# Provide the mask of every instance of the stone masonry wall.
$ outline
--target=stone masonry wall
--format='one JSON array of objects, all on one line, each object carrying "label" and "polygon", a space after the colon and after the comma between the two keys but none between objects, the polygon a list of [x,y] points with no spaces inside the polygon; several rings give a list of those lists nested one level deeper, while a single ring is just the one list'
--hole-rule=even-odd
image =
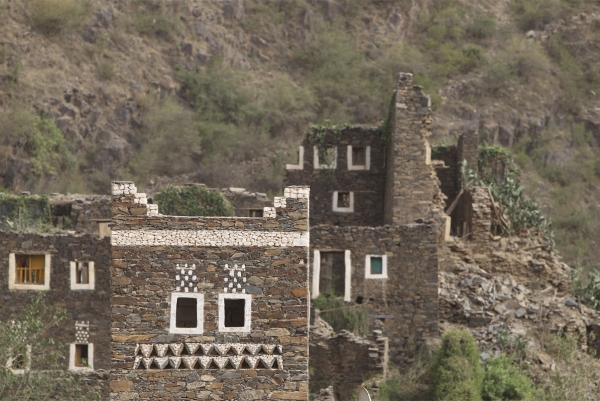
[{"label": "stone masonry wall", "polygon": [[311,332],[310,351],[310,360],[311,372],[310,391],[313,395],[323,388],[333,384],[336,400],[352,400],[353,392],[368,378],[377,377],[381,379],[385,376],[385,371],[387,363],[387,339],[380,336],[380,331],[375,331],[371,337],[360,337],[344,330],[332,337],[321,337]]},{"label": "stone masonry wall", "polygon": [[[154,214],[149,216],[142,196],[138,194],[131,182],[113,183],[113,202],[112,329],[111,400],[179,400],[184,399],[239,400],[308,400],[308,394],[308,210],[308,187],[285,188],[284,198],[275,198],[274,208],[265,208],[265,218],[172,217]],[[200,319],[204,328],[188,334],[173,334],[171,327],[171,296],[203,295],[203,307]],[[244,322],[250,321],[249,329],[225,328],[220,323],[223,313],[219,297],[246,296],[250,301],[250,313],[244,317]]]},{"label": "stone masonry wall", "polygon": [[[6,320],[12,315],[24,312],[30,300],[39,291],[8,288],[9,254],[30,254],[49,253],[51,257],[49,289],[44,291],[46,303],[65,308],[67,312],[67,319],[62,325],[49,333],[59,344],[64,344],[64,352],[65,360],[63,364],[65,371],[69,366],[69,344],[80,343],[83,338],[77,335],[76,322],[89,322],[88,336],[83,343],[92,343],[94,348],[93,367],[97,374],[90,372],[97,379],[104,376],[100,372],[109,370],[110,328],[110,278],[109,274],[110,258],[110,242],[108,238],[100,239],[91,235],[57,234],[44,234],[0,232],[0,286],[2,290],[0,301],[0,319]],[[75,260],[84,261],[93,261],[95,268],[95,290],[71,290],[70,262]],[[96,387],[101,389],[102,399],[108,399],[108,382],[100,380]],[[33,345],[32,352],[42,352]]]},{"label": "stone masonry wall", "polygon": [[[478,171],[478,167],[479,151],[478,147],[479,143],[479,136],[477,131],[471,130],[461,134],[458,139],[457,149],[457,161],[459,170],[463,160],[467,162],[467,167],[474,171]],[[460,183],[456,184],[460,186]]]},{"label": "stone masonry wall", "polygon": [[267,197],[266,193],[250,192],[243,188],[237,188],[231,187],[221,189],[222,194],[231,202],[235,209],[235,215],[239,217],[250,217],[250,212],[253,210],[261,210],[265,207],[273,207],[273,201]]},{"label": "stone masonry wall", "polygon": [[[347,227],[319,226],[311,228],[311,267],[314,251],[351,250],[351,298],[354,302],[360,298],[369,305],[369,318],[372,328],[382,330],[384,336],[389,337],[390,359],[396,363],[401,363],[405,357],[407,343],[418,339],[438,336],[438,236],[436,224],[413,224],[396,227]],[[365,257],[370,254],[387,256],[387,278],[376,279],[366,278],[365,265]]]},{"label": "stone masonry wall", "polygon": [[446,197],[445,204],[445,209],[447,209],[455,199],[459,190],[458,179],[459,181],[459,167],[457,161],[457,155],[456,146],[449,146],[438,151],[432,158],[443,162],[443,165],[439,164],[434,164],[435,170],[440,183],[440,189]]},{"label": "stone masonry wall", "polygon": [[[311,189],[311,206],[310,217],[312,225],[321,224],[328,224],[344,226],[353,225],[359,225],[378,226],[383,224],[383,202],[385,179],[384,143],[378,129],[356,126],[343,129],[340,133],[329,132],[325,134],[323,147],[335,147],[337,151],[336,169],[314,169],[314,143],[307,138],[303,141],[304,157],[301,163],[303,169],[288,169],[286,175],[286,185],[308,185]],[[368,170],[348,170],[348,146],[359,147],[370,146],[370,161]],[[333,197],[334,191],[353,191],[354,205],[354,212],[333,212]]]},{"label": "stone masonry wall", "polygon": [[439,211],[443,210],[444,204],[443,195],[439,187],[439,182],[432,166],[428,159],[428,153],[429,145],[427,139],[431,134],[429,127],[432,121],[429,97],[424,95],[421,87],[413,84],[413,75],[406,73],[400,73],[397,84],[388,149],[386,187],[384,220],[386,224],[392,224],[396,225],[413,223],[416,218],[437,216]]}]

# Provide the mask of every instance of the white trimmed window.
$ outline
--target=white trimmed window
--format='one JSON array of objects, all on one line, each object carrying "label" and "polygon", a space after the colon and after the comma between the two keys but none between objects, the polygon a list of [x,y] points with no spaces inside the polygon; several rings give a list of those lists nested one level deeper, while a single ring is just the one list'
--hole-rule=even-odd
[{"label": "white trimmed window", "polygon": [[71,290],[94,290],[95,286],[95,276],[94,261],[70,261],[70,268]]},{"label": "white trimmed window", "polygon": [[354,212],[354,193],[349,191],[333,191],[333,205],[332,210],[335,212],[351,213]]},{"label": "white trimmed window", "polygon": [[251,294],[219,294],[218,305],[219,314],[218,317],[218,324],[219,332],[251,332],[251,308],[252,298]]},{"label": "white trimmed window", "polygon": [[70,344],[69,370],[74,371],[93,371],[93,364],[94,360],[93,355],[93,343],[86,343],[84,344]]},{"label": "white trimmed window", "polygon": [[204,294],[192,293],[171,293],[170,323],[170,333],[177,334],[203,334],[204,306]]},{"label": "white trimmed window", "polygon": [[9,289],[24,290],[49,290],[50,278],[51,255],[46,253],[38,253],[34,254],[24,253],[9,253],[9,278],[8,285]]},{"label": "white trimmed window", "polygon": [[366,255],[365,262],[365,278],[370,279],[388,279],[387,270],[387,255]]},{"label": "white trimmed window", "polygon": [[[26,345],[23,353],[15,355],[16,356],[9,357],[6,363],[6,368],[11,370],[13,374],[23,374],[26,372],[31,370],[31,352],[32,348],[31,345]],[[9,356],[10,354],[13,352],[9,352]]]},{"label": "white trimmed window", "polygon": [[325,148],[321,155],[324,160],[320,160],[319,151],[318,146],[313,146],[314,169],[336,169],[337,165],[337,147],[329,147]]},{"label": "white trimmed window", "polygon": [[351,250],[338,251],[313,250],[312,270],[313,276],[311,298],[315,299],[322,293],[331,293],[332,290],[339,295],[343,295],[344,301],[351,302]]},{"label": "white trimmed window", "polygon": [[286,169],[289,170],[301,170],[303,169],[304,161],[304,148],[303,146],[299,146],[298,159],[298,164],[286,164]]},{"label": "white trimmed window", "polygon": [[371,148],[370,146],[360,147],[354,147],[348,144],[347,150],[347,154],[348,170],[370,170],[370,152]]}]

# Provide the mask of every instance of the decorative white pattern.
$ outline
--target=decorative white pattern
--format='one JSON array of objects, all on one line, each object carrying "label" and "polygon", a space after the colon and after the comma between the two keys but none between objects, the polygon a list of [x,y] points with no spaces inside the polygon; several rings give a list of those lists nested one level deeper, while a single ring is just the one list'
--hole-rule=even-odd
[{"label": "decorative white pattern", "polygon": [[[111,230],[111,245],[116,246],[210,246],[214,247],[229,246],[241,246],[248,247],[252,246],[263,247],[269,246],[274,247],[308,247],[309,241],[309,232],[256,231],[244,230],[121,230]],[[284,204],[286,198],[282,198]]]},{"label": "decorative white pattern", "polygon": [[76,343],[79,344],[87,344],[89,341],[89,321],[77,321],[75,322],[76,338]]},{"label": "decorative white pattern", "polygon": [[226,293],[240,293],[245,294],[246,272],[244,263],[240,268],[236,263],[231,269],[227,263],[224,269],[229,273],[224,278],[224,284],[225,282],[224,291]]},{"label": "decorative white pattern", "polygon": [[176,267],[176,275],[175,279],[176,291],[181,292],[198,292],[197,285],[196,267],[194,263],[189,267],[187,263],[183,265],[177,264]]},{"label": "decorative white pattern", "polygon": [[[216,344],[204,343],[173,343],[169,344],[136,344],[133,369],[232,369],[241,369],[244,360],[251,369],[283,369],[282,346],[277,344],[261,344],[227,343]],[[208,355],[214,349],[221,355]],[[174,355],[166,355],[169,349]],[[235,355],[227,354],[235,351]],[[180,355],[185,352],[188,355]],[[195,353],[202,353],[202,356]],[[252,355],[244,354],[246,352]]]}]

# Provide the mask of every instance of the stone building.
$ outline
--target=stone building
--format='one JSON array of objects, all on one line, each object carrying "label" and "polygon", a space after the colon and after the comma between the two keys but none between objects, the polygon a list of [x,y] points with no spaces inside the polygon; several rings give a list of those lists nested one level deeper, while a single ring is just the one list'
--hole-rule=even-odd
[{"label": "stone building", "polygon": [[[3,289],[0,310],[0,319],[4,320],[24,312],[33,296],[41,292],[45,295],[43,301],[49,304],[65,307],[68,319],[50,333],[56,342],[64,345],[64,368],[90,376],[105,400],[108,396],[107,372],[110,364],[110,356],[106,351],[110,346],[110,270],[111,246],[109,236],[101,237],[97,229],[90,232],[82,228],[78,233],[74,230],[47,234],[0,231],[0,285]],[[17,355],[5,364],[17,373],[27,370],[40,370],[44,366],[31,366],[29,355]],[[28,353],[45,352],[31,344]]]},{"label": "stone building", "polygon": [[308,272],[307,257],[309,241],[308,220],[309,192],[307,187],[288,187],[283,198],[275,198],[274,207],[263,208],[263,217],[188,217],[162,216],[130,182],[115,182],[113,187],[112,256],[112,306],[110,400],[226,399],[231,400],[308,400]]},{"label": "stone building", "polygon": [[389,338],[389,357],[398,364],[404,359],[408,344],[438,335],[438,295],[439,245],[444,239],[445,224],[444,199],[430,156],[430,149],[427,139],[431,120],[429,99],[418,86],[412,85],[412,74],[400,74],[388,130],[357,126],[314,133],[307,136],[299,150],[299,163],[287,166],[287,185],[311,185],[310,228],[311,295],[313,299],[322,294],[342,296],[347,303],[368,303],[370,325]]}]

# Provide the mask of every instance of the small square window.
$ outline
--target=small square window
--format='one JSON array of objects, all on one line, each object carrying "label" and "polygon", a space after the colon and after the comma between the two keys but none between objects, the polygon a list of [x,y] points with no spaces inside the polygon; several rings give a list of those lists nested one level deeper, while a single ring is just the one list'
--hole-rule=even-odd
[{"label": "small square window", "polygon": [[383,272],[383,268],[382,257],[378,256],[371,256],[371,274],[374,275],[381,275]]},{"label": "small square window", "polygon": [[317,146],[313,146],[314,168],[317,169],[335,169],[337,165],[337,147],[318,148]]},{"label": "small square window", "polygon": [[69,370],[76,371],[93,370],[93,344],[89,343],[84,344],[71,344],[70,347]]},{"label": "small square window", "polygon": [[263,209],[249,209],[248,212],[249,217],[263,217]]},{"label": "small square window", "polygon": [[50,268],[50,254],[41,254],[9,253],[9,289],[38,290],[49,290]]},{"label": "small square window", "polygon": [[176,300],[177,304],[176,307],[176,327],[181,328],[193,328],[197,327],[198,320],[197,319],[197,299],[193,298],[185,298],[181,297]]},{"label": "small square window", "polygon": [[225,327],[244,327],[245,325],[244,313],[245,309],[245,299],[225,299],[225,319],[224,323]]},{"label": "small square window", "polygon": [[348,170],[370,170],[370,146],[360,146],[356,147],[348,145],[347,152]]},{"label": "small square window", "polygon": [[332,210],[335,212],[342,212],[349,213],[354,212],[354,193],[349,191],[334,191],[333,196],[333,206]]},{"label": "small square window", "polygon": [[365,278],[376,279],[388,278],[387,271],[387,255],[366,255],[365,266]]},{"label": "small square window", "polygon": [[71,290],[93,290],[95,287],[95,276],[94,261],[70,261]]},{"label": "small square window", "polygon": [[337,204],[337,208],[349,208],[350,206],[350,192],[338,192]]},{"label": "small square window", "polygon": [[[20,353],[12,357],[9,357],[6,364],[6,368],[10,369],[15,374],[22,374],[31,369],[31,345],[25,345],[25,347],[21,349]],[[8,353],[9,355],[12,353],[10,349]]]},{"label": "small square window", "polygon": [[304,161],[304,147],[300,145],[298,155],[298,164],[286,164],[286,169],[289,170],[301,170],[303,169]]},{"label": "small square window", "polygon": [[179,292],[171,293],[170,326],[170,333],[179,334],[203,334],[204,305],[204,294]]},{"label": "small square window", "polygon": [[251,308],[252,298],[251,294],[219,294],[218,305],[219,311],[218,322],[219,332],[250,332],[251,328]]}]

